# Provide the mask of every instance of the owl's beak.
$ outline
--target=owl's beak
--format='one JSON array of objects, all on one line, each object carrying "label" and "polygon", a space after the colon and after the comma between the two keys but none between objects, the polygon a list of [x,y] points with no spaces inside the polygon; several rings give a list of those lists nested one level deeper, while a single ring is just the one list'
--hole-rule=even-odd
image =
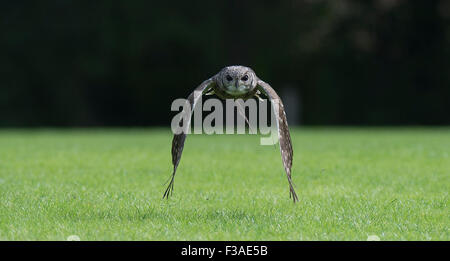
[{"label": "owl's beak", "polygon": [[236,80],[235,83],[235,87],[238,91],[239,87],[239,80]]}]

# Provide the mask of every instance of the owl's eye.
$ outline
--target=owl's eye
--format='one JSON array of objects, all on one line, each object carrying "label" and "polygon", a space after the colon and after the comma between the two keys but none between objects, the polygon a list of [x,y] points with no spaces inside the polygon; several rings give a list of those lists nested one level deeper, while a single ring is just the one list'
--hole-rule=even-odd
[{"label": "owl's eye", "polygon": [[226,78],[227,81],[232,81],[232,77],[229,75],[227,75]]},{"label": "owl's eye", "polygon": [[248,79],[248,77],[249,76],[245,75],[240,79],[243,81],[247,81]]}]

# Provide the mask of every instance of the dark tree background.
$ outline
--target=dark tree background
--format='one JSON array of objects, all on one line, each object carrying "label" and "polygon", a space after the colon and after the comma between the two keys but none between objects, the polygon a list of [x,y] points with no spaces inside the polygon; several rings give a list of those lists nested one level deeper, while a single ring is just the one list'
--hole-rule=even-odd
[{"label": "dark tree background", "polygon": [[450,125],[450,1],[442,0],[413,1],[397,0],[353,1],[348,0],[328,1],[169,1],[97,1],[59,0],[55,1],[2,1],[0,7],[0,126],[10,127],[33,126],[130,126],[169,125],[174,113],[170,111],[171,102],[176,98],[185,97],[202,81],[211,76],[227,65],[240,64],[252,67],[260,77],[282,93],[285,88],[291,93],[287,107],[298,108],[299,114],[288,114],[288,117],[299,117],[301,124],[316,125]]}]

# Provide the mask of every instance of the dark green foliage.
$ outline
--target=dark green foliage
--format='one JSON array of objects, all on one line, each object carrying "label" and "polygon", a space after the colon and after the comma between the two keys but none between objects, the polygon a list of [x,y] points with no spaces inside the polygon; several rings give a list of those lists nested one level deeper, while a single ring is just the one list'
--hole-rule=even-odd
[{"label": "dark green foliage", "polygon": [[283,2],[213,1],[179,1],[175,3],[162,1],[45,1],[35,2],[5,1],[0,4],[0,126],[42,126],[169,125],[171,117],[170,106],[173,99],[186,96],[200,83],[226,65],[239,64],[250,66],[266,81],[279,90],[288,85],[298,88],[301,98],[301,121],[305,124],[363,124],[367,125],[426,124],[450,124],[449,110],[450,82],[450,6],[447,1],[287,1]]}]

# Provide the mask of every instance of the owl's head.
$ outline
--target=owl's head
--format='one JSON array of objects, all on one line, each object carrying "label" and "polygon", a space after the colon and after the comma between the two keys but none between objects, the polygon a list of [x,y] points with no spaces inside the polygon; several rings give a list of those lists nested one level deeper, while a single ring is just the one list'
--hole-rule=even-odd
[{"label": "owl's head", "polygon": [[220,88],[225,92],[230,95],[235,96],[240,96],[245,94],[251,91],[256,87],[257,83],[257,77],[252,69],[244,66],[229,66],[224,68],[219,72],[217,81]]}]

